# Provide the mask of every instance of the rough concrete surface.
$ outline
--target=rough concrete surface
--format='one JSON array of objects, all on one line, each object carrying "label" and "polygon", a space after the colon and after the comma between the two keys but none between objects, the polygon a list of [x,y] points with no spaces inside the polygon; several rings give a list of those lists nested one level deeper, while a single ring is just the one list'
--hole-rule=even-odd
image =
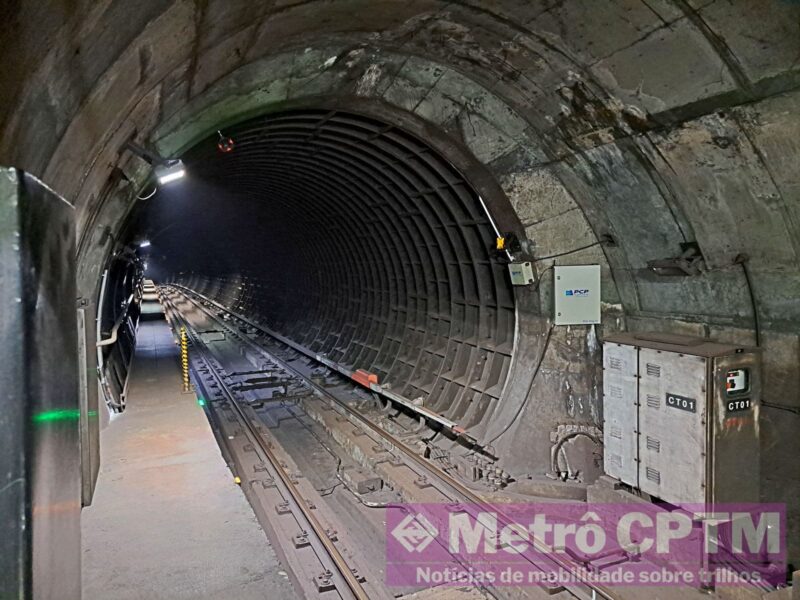
[{"label": "rough concrete surface", "polygon": [[[551,437],[561,425],[602,426],[598,410],[572,410],[600,405],[599,354],[583,352],[590,340],[618,330],[688,332],[722,341],[753,344],[759,331],[764,352],[762,431],[762,499],[789,505],[791,556],[800,560],[800,465],[788,459],[800,453],[800,270],[800,34],[800,3],[796,0],[462,0],[277,0],[152,0],[145,2],[22,0],[4,5],[0,73],[0,161],[32,172],[75,205],[79,226],[79,294],[92,312],[102,268],[117,243],[126,217],[149,176],[149,166],[120,147],[131,136],[169,156],[180,156],[197,143],[242,121],[288,108],[344,109],[381,118],[422,138],[468,177],[502,228],[531,236],[538,257],[568,251],[610,235],[617,242],[561,257],[558,264],[599,263],[603,269],[603,327],[576,326],[556,333],[545,350],[545,334],[552,316],[551,279],[544,279],[538,291],[516,289],[519,335],[502,403],[471,432],[480,437],[490,424],[506,431],[496,444],[510,473],[543,475],[550,463]],[[693,277],[657,277],[646,261],[676,257],[685,242],[697,242],[709,270]],[[239,284],[242,268],[231,265],[214,297],[249,312],[269,314],[271,306],[257,306],[258,292]],[[538,356],[545,356],[542,381],[530,385]],[[736,258],[748,255],[749,280]],[[357,306],[371,291],[342,301]],[[320,329],[320,340],[344,333]],[[345,262],[357,266],[361,253],[353,252]],[[416,299],[406,299],[399,309],[413,308]],[[293,269],[306,261],[293,253]],[[540,261],[542,274],[554,261]],[[209,264],[194,270],[208,276]]]},{"label": "rough concrete surface", "polygon": [[159,313],[146,316],[140,327],[126,412],[114,418],[101,438],[102,465],[93,505],[82,510],[83,600],[232,599],[295,598],[294,591],[245,498],[232,479],[203,412],[193,394],[181,394],[176,346],[166,323]]}]

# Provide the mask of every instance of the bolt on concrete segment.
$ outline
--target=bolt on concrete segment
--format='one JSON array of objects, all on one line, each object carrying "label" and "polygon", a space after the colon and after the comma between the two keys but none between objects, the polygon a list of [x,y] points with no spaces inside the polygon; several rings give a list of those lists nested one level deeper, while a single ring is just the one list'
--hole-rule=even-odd
[{"label": "bolt on concrete segment", "polygon": [[139,329],[126,412],[113,418],[101,435],[101,468],[94,503],[82,511],[83,559],[83,600],[104,599],[249,599],[279,597],[291,600],[297,597],[284,568],[280,565],[240,488],[235,485],[201,407],[192,395],[182,394],[178,351],[164,318],[149,305]]}]

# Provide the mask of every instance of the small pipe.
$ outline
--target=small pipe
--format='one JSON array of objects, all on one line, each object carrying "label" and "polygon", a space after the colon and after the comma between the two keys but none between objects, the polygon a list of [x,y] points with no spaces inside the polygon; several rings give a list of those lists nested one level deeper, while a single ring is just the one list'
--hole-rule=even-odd
[{"label": "small pipe", "polygon": [[111,335],[109,338],[97,342],[95,347],[101,347],[113,344],[118,340],[118,331],[127,316],[129,307],[135,295],[131,294],[126,302],[122,313],[116,322],[112,329]]},{"label": "small pipe", "polygon": [[[566,442],[580,436],[584,436],[588,438],[596,444],[602,446],[603,444],[598,437],[587,432],[581,431],[574,431],[564,436],[551,450],[551,470],[557,477],[563,472],[559,470],[558,461],[558,455]],[[568,473],[570,473],[568,464],[567,463]]]},{"label": "small pipe", "polygon": [[755,334],[755,343],[757,347],[761,347],[761,339],[760,322],[757,304],[748,267],[749,257],[747,254],[740,254],[735,257],[734,262],[741,265],[746,282],[751,304],[752,315],[754,324]]},{"label": "small pipe", "polygon": [[[493,229],[498,239],[504,237],[500,232],[487,207],[481,195],[480,194],[476,194],[479,201]],[[509,261],[513,261],[513,257],[508,249],[505,249],[504,251]]]}]

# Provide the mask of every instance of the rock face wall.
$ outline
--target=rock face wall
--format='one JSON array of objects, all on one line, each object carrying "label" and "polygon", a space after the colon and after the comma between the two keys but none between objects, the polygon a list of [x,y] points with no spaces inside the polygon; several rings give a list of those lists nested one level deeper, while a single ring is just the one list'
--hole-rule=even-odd
[{"label": "rock face wall", "polygon": [[[147,172],[140,161],[118,151],[132,133],[167,154],[180,154],[218,129],[267,112],[292,108],[339,108],[401,124],[431,143],[466,175],[504,229],[523,228],[543,257],[590,245],[611,234],[616,243],[537,262],[540,288],[517,293],[518,337],[503,399],[476,431],[512,460],[511,471],[541,473],[551,469],[550,448],[571,428],[601,426],[599,342],[606,331],[623,329],[683,332],[751,345],[755,341],[755,315],[765,356],[762,466],[764,499],[790,501],[800,494],[800,468],[789,459],[800,451],[800,338],[800,88],[800,5],[790,0],[457,1],[308,0],[304,1],[185,0],[12,2],[4,8],[0,50],[5,59],[0,66],[0,162],[29,170],[75,204],[79,214],[80,292],[92,303],[101,266]],[[550,265],[600,262],[603,268],[603,327],[551,328]],[[647,268],[647,261],[677,256],[684,242],[696,242],[704,258],[705,273],[689,277],[659,277]],[[584,460],[588,477],[595,447],[564,444],[571,462]],[[752,299],[740,260],[745,254],[752,285]],[[798,514],[789,521],[797,532]]]}]

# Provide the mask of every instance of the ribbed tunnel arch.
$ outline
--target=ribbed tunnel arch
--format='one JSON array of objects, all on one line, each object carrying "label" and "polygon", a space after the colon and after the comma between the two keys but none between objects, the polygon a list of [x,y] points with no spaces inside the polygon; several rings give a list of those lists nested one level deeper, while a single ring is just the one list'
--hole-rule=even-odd
[{"label": "ribbed tunnel arch", "polygon": [[[147,230],[154,240],[151,267],[260,315],[308,344],[362,368],[368,363],[411,396],[420,392],[443,410],[463,414],[477,439],[492,443],[506,470],[521,478],[553,476],[553,451],[567,457],[573,482],[588,483],[598,474],[602,449],[585,441],[603,429],[601,341],[613,332],[668,332],[763,348],[764,392],[760,416],[762,498],[791,504],[800,492],[800,470],[785,459],[800,452],[800,268],[800,67],[799,4],[788,0],[624,0],[609,2],[530,0],[317,0],[285,2],[155,0],[140,2],[8,2],[0,49],[9,59],[0,64],[0,161],[35,175],[74,205],[78,242],[78,295],[89,316],[96,311],[102,272],[133,238],[127,215],[144,207],[135,194],[149,190],[150,166],[122,148],[131,139],[168,157],[184,157],[193,172],[183,189],[158,192],[164,222]],[[508,338],[510,301],[498,282],[498,266],[485,256],[493,237],[476,208],[473,193],[483,197],[500,227],[530,238],[538,288],[515,290],[516,341]],[[602,273],[602,324],[594,326],[553,327],[553,265],[598,264]],[[484,348],[493,367],[481,362],[478,403],[493,395],[494,366],[508,385],[478,423],[466,403],[475,372],[448,380],[447,350],[456,347],[476,370]],[[647,264],[680,256],[686,246],[700,251],[702,268],[679,276],[660,276]],[[274,135],[275,145],[259,144],[246,131],[269,131],[270,118],[297,133]],[[374,168],[404,144],[409,167]],[[216,154],[217,129],[237,139],[229,157]],[[791,513],[793,556],[800,556],[800,512]],[[444,402],[432,391],[437,376],[450,392],[464,388]],[[306,114],[308,134],[286,124],[291,115]],[[415,156],[418,142],[437,151]],[[389,218],[402,207],[413,211],[404,218]],[[471,184],[455,189],[456,172]],[[456,190],[472,198],[460,206]],[[365,319],[345,317],[354,307]],[[397,337],[397,360],[388,359]],[[97,333],[87,325],[90,346]]]},{"label": "ribbed tunnel arch", "polygon": [[196,145],[182,156],[189,174],[179,219],[170,210],[170,192],[141,203],[132,230],[151,241],[149,272],[161,280],[174,280],[248,314],[257,313],[266,325],[311,350],[349,368],[371,371],[397,392],[470,427],[476,425],[499,398],[510,367],[514,339],[515,307],[505,254],[495,251],[496,225],[475,189],[445,156],[402,128],[362,115],[340,110],[300,110],[266,115],[224,130],[236,143],[232,152],[220,152],[216,133]]}]

